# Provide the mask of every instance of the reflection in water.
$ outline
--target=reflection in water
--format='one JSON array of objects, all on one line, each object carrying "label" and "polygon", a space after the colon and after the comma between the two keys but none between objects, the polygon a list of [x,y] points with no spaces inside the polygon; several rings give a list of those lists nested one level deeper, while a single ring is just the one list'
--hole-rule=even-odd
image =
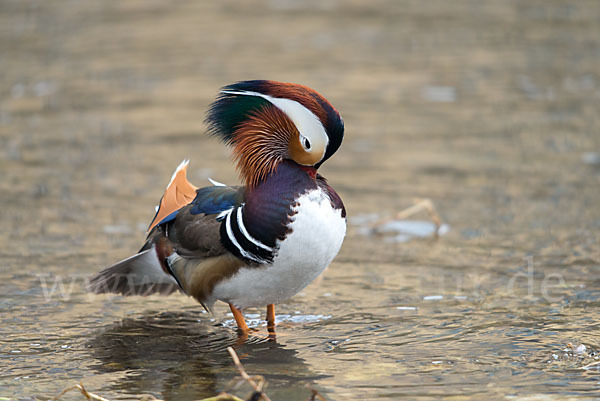
[{"label": "reflection in water", "polygon": [[[302,383],[311,382],[322,377],[311,373],[294,350],[259,336],[252,336],[246,341],[239,341],[235,331],[226,329],[190,313],[150,312],[136,318],[127,318],[95,335],[86,345],[91,351],[91,355],[100,362],[92,367],[100,373],[128,372],[109,386],[111,390],[135,395],[149,392],[170,399],[184,400],[210,396],[225,390],[228,383],[237,375],[226,349],[229,345],[234,347],[249,374],[263,374],[268,377],[270,394],[277,394],[278,388],[298,392],[299,396],[305,393]],[[280,369],[292,365],[294,369]]]}]

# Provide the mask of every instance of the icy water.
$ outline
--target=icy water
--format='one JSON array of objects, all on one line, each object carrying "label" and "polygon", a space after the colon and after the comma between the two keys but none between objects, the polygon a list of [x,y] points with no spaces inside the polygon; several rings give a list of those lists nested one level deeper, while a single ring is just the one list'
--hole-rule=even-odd
[{"label": "icy water", "polygon": [[[216,394],[237,374],[225,349],[234,345],[249,373],[265,375],[272,400],[305,400],[309,382],[331,400],[360,399],[592,399],[600,396],[600,286],[600,4],[596,1],[315,1],[275,0],[259,2],[55,1],[0,1],[0,358],[0,398],[49,397],[81,379],[88,389],[112,400],[135,399],[143,393],[169,400],[192,400]],[[240,345],[224,304],[213,317],[185,296],[137,298],[90,296],[81,288],[86,276],[138,250],[157,202],[173,170],[183,158],[191,158],[189,176],[198,185],[208,185],[207,177],[232,184],[238,181],[226,148],[206,134],[202,120],[207,106],[222,85],[254,77],[303,83],[320,91],[342,112],[347,135],[340,150],[321,170],[347,203],[349,232],[338,257],[318,282],[276,309],[280,321],[277,344],[264,341],[263,310],[249,310],[247,316],[260,331]],[[392,217],[416,198],[431,198],[447,227],[437,240],[426,235],[427,223],[392,222],[374,234],[368,222]],[[408,219],[427,222],[426,212]],[[76,393],[64,399],[83,399]]]}]

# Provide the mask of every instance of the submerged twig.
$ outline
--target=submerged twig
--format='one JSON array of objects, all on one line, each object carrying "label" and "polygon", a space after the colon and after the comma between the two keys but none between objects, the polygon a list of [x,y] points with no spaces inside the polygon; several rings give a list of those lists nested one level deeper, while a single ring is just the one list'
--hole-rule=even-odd
[{"label": "submerged twig", "polygon": [[[228,347],[227,349],[238,371],[240,376],[239,380],[247,382],[254,391],[250,396],[247,401],[257,401],[261,400],[268,401],[272,401],[263,391],[265,380],[263,376],[248,376],[236,353],[232,347]],[[108,399],[87,391],[82,383],[68,387],[63,390],[56,396],[50,399],[53,401],[59,401],[63,395],[74,390],[79,390],[84,397],[89,401],[110,401]],[[245,401],[234,395],[226,393],[222,393],[216,396],[203,399],[199,401]],[[326,401],[324,397],[320,395],[318,391],[307,385],[312,394],[308,400],[313,401],[317,400],[322,401]],[[162,401],[151,395],[143,395],[139,401]]]},{"label": "submerged twig", "polygon": [[310,392],[311,390],[311,396],[306,400],[309,401],[313,401],[317,400],[322,401],[327,401],[318,391],[308,384],[307,383],[306,387]]},{"label": "submerged twig", "polygon": [[216,396],[200,400],[201,401],[245,401],[240,398],[236,396],[225,393]]},{"label": "submerged twig", "polygon": [[87,391],[82,383],[80,383],[80,384],[65,388],[62,392],[52,399],[53,400],[55,401],[60,399],[64,394],[73,390],[79,390],[83,396],[85,396],[88,400],[99,401],[111,401],[107,399],[93,393],[91,393]]},{"label": "submerged twig", "polygon": [[[79,390],[84,397],[90,401],[110,401],[110,400],[96,394],[87,391],[82,383],[76,385],[68,387],[64,389],[56,396],[50,399],[53,401],[57,401],[61,399],[63,395],[71,391],[75,390]],[[240,398],[236,396],[227,393],[223,393],[214,397],[210,397],[198,401],[245,401]],[[163,401],[151,395],[143,395],[140,399],[140,401]]]},{"label": "submerged twig", "polygon": [[[265,381],[263,376],[257,376],[251,377],[247,374],[240,361],[236,353],[232,347],[227,347],[227,350],[232,358],[235,365],[242,379],[249,383],[251,387],[255,390],[255,392],[260,394],[259,398],[254,398],[254,394],[250,399],[259,399],[261,398],[266,401],[271,401],[267,395],[262,392],[263,385]],[[256,379],[258,383],[253,380]]]}]

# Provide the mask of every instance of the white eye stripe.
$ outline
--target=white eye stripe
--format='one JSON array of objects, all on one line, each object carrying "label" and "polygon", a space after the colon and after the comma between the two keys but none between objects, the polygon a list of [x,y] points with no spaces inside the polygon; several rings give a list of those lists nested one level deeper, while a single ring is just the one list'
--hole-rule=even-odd
[{"label": "white eye stripe", "polygon": [[292,120],[299,132],[311,141],[311,148],[319,148],[326,149],[329,139],[322,123],[318,117],[313,112],[297,101],[285,98],[275,98],[258,92],[248,91],[233,91],[225,90],[220,93],[238,95],[257,96],[263,98],[281,110]]}]

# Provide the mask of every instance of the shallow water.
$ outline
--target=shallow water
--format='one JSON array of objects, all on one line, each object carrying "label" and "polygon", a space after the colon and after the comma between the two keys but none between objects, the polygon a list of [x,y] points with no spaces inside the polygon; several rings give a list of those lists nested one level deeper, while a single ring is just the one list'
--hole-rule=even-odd
[{"label": "shallow water", "polygon": [[[0,1],[0,223],[0,397],[49,396],[80,380],[92,391],[111,399],[131,399],[144,392],[166,399],[191,400],[219,393],[236,374],[225,348],[234,345],[249,373],[265,375],[272,400],[304,400],[309,382],[330,399],[535,399],[592,398],[600,395],[600,369],[594,366],[600,347],[600,119],[600,5],[593,1],[515,1],[397,2],[285,1],[205,3],[33,1]],[[259,332],[241,345],[223,304],[212,317],[187,297],[110,298],[85,294],[81,286],[88,275],[138,249],[155,206],[175,166],[190,157],[190,180],[208,186],[207,177],[233,184],[237,179],[226,148],[204,134],[203,113],[221,85],[253,77],[304,83],[322,92],[343,113],[347,135],[341,149],[321,170],[345,200],[349,217],[349,233],[339,256],[319,281],[278,308],[278,343],[265,342],[260,310],[247,311]],[[382,220],[413,204],[413,198],[431,198],[448,230],[438,238],[413,236],[402,242],[391,232],[369,230],[367,215]],[[566,345],[586,345],[579,354]],[[427,220],[424,212],[413,219]]]}]

